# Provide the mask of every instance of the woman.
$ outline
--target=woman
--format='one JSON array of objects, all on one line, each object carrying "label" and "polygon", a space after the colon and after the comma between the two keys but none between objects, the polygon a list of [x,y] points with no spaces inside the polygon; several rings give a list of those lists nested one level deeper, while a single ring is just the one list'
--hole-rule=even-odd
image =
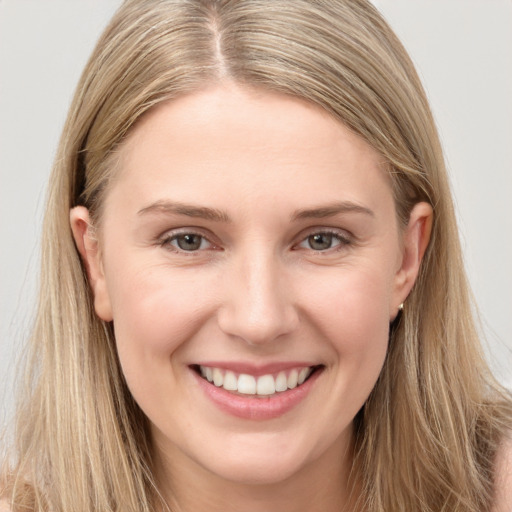
[{"label": "woman", "polygon": [[11,510],[138,510],[507,511],[512,507],[509,433],[512,411],[510,396],[493,380],[482,358],[473,321],[441,149],[425,95],[409,58],[378,12],[364,1],[128,1],[123,4],[100,40],[83,75],[66,124],[50,186],[44,236],[42,294],[33,338],[30,387],[19,409],[14,464],[5,470],[4,493]]}]

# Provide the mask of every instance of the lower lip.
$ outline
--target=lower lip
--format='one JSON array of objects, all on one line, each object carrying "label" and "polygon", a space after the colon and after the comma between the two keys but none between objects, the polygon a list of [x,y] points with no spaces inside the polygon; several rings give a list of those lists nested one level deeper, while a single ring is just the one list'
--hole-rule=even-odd
[{"label": "lower lip", "polygon": [[268,396],[240,395],[232,393],[220,387],[217,387],[200,376],[193,370],[191,370],[195,376],[200,387],[209,399],[224,412],[240,418],[252,420],[266,420],[276,418],[282,416],[303,401],[311,390],[323,370],[317,369],[303,384],[295,388]]}]

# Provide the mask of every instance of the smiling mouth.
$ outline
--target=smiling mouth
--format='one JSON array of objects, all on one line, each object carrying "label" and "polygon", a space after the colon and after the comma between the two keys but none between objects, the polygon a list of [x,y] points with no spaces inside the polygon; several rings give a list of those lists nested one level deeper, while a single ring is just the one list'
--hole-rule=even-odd
[{"label": "smiling mouth", "polygon": [[221,368],[199,365],[193,365],[192,369],[197,373],[205,380],[217,387],[233,393],[245,396],[260,397],[268,397],[275,396],[287,391],[301,386],[305,382],[316,372],[322,368],[322,365],[293,368],[273,374],[267,374],[259,376],[255,376],[244,373],[238,373]]}]

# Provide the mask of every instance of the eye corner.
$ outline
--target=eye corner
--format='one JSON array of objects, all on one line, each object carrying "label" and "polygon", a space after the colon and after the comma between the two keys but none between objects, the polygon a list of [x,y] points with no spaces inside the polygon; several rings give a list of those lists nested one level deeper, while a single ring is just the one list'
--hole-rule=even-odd
[{"label": "eye corner", "polygon": [[298,243],[294,244],[293,250],[309,250],[317,254],[329,253],[333,251],[339,251],[353,244],[353,237],[344,231],[331,228],[315,228],[302,235]]},{"label": "eye corner", "polygon": [[221,251],[222,247],[217,243],[212,241],[212,237],[194,229],[184,229],[167,231],[157,239],[157,245],[175,254],[189,256],[197,256],[208,251]]}]

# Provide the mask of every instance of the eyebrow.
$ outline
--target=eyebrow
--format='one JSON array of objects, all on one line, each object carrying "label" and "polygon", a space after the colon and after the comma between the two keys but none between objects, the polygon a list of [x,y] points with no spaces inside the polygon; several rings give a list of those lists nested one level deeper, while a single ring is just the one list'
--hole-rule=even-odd
[{"label": "eyebrow", "polygon": [[320,219],[334,216],[339,214],[352,213],[361,213],[375,218],[374,212],[370,209],[359,204],[348,201],[342,201],[310,209],[300,210],[296,210],[292,216],[292,220],[296,220],[313,218]]},{"label": "eyebrow", "polygon": [[177,214],[195,218],[227,223],[232,221],[227,214],[221,210],[211,208],[171,201],[159,200],[144,208],[138,211],[139,216],[151,213]]},{"label": "eyebrow", "polygon": [[[165,200],[159,200],[146,207],[138,211],[138,215],[142,215],[154,213],[174,214],[214,221],[228,223],[232,222],[228,214],[222,210],[177,202]],[[292,221],[312,218],[317,219],[332,217],[339,214],[352,213],[361,213],[372,217],[376,216],[370,208],[348,201],[342,201],[320,206],[315,208],[296,210],[291,217]]]}]

